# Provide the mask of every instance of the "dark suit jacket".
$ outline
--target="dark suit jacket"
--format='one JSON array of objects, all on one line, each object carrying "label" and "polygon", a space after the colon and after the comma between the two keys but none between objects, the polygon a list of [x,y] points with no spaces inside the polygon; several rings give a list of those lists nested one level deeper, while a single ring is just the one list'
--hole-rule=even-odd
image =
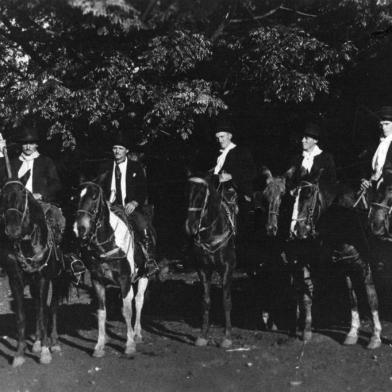
[{"label": "dark suit jacket", "polygon": [[256,177],[256,167],[254,163],[253,158],[249,150],[237,146],[229,151],[227,155],[223,166],[221,170],[231,174],[232,178],[232,182],[237,191],[240,195],[244,195],[251,196],[253,192],[253,182]]},{"label": "dark suit jacket", "polygon": [[322,169],[322,172],[319,179],[320,188],[330,185],[335,185],[337,181],[335,164],[333,156],[329,153],[323,151],[322,153],[314,157],[313,165],[311,169],[310,173],[304,173],[301,169],[302,165],[303,157],[302,155],[298,155],[294,160],[293,164],[295,167],[295,173],[293,179],[294,186],[300,181],[303,180],[307,180],[311,181],[315,179]]},{"label": "dark suit jacket", "polygon": [[[52,202],[56,200],[58,194],[62,187],[57,171],[56,167],[52,159],[46,156],[40,155],[34,162],[32,183],[33,193],[38,193],[42,194],[43,200],[48,202]],[[18,172],[23,162],[18,158],[15,159],[11,160],[11,170],[14,177],[18,177]]]},{"label": "dark suit jacket", "polygon": [[[139,206],[144,205],[147,197],[147,189],[146,178],[143,169],[139,163],[128,159],[127,165],[126,178],[126,188],[125,203],[127,203],[134,200],[138,202]],[[115,161],[111,160],[102,165],[99,171],[100,177],[104,179],[101,184],[107,201],[110,197],[114,162]]]}]

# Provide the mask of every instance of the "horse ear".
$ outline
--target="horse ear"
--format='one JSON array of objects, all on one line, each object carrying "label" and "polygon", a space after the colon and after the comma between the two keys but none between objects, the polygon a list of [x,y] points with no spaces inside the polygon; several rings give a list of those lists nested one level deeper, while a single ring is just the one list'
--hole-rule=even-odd
[{"label": "horse ear", "polygon": [[283,172],[283,176],[282,176],[285,180],[290,179],[293,177],[296,170],[295,166],[291,166],[284,174]]},{"label": "horse ear", "polygon": [[261,170],[262,175],[266,177],[266,184],[269,184],[273,179],[272,173],[271,172],[267,167],[263,166]]},{"label": "horse ear", "polygon": [[106,179],[109,174],[109,172],[105,172],[101,174],[92,181],[98,184],[102,187],[102,186],[104,183]]},{"label": "horse ear", "polygon": [[23,185],[26,186],[28,180],[31,174],[31,170],[29,169],[23,176],[19,178],[19,181],[22,182]]}]

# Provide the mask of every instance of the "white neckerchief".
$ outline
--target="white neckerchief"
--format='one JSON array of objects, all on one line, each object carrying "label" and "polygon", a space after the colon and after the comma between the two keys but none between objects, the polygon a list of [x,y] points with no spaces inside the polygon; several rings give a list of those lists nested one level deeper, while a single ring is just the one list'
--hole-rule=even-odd
[{"label": "white neckerchief", "polygon": [[380,142],[378,147],[373,157],[372,162],[372,166],[373,172],[371,178],[374,181],[378,181],[382,175],[383,166],[384,166],[388,149],[392,140],[392,134],[385,137],[380,138]]},{"label": "white neckerchief", "polygon": [[220,150],[221,154],[219,155],[217,159],[217,163],[214,169],[214,174],[219,174],[223,166],[227,155],[229,151],[236,147],[236,144],[230,142],[228,146],[224,149]]},{"label": "white neckerchief", "polygon": [[20,178],[24,176],[30,169],[30,175],[25,186],[29,191],[33,193],[33,174],[34,160],[39,157],[39,153],[40,152],[36,151],[30,155],[26,155],[23,153],[19,156],[19,160],[22,161],[22,165],[20,167],[18,171],[18,178]]},{"label": "white neckerchief", "polygon": [[[127,165],[128,159],[126,158],[124,162],[122,162],[118,165],[121,173],[121,184],[122,202],[123,206],[125,204],[126,192],[126,179]],[[116,162],[113,163],[112,177],[111,188],[111,192],[109,200],[110,204],[114,202],[116,197],[116,191],[115,172]]]},{"label": "white neckerchief", "polygon": [[303,151],[302,155],[303,157],[302,164],[300,165],[306,169],[309,174],[311,170],[313,165],[314,157],[321,154],[323,152],[322,151],[316,144],[313,149],[309,152],[307,151]]}]

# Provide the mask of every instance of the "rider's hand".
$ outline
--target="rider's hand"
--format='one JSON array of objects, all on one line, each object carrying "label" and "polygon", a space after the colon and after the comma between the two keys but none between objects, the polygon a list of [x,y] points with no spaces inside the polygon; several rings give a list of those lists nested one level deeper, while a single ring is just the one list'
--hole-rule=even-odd
[{"label": "rider's hand", "polygon": [[135,210],[138,205],[138,202],[134,201],[132,201],[128,203],[125,206],[125,212],[128,216],[129,215]]},{"label": "rider's hand", "polygon": [[221,172],[223,173],[219,174],[219,182],[226,182],[231,180],[232,178],[231,174],[225,172]]},{"label": "rider's hand", "polygon": [[42,200],[42,194],[38,193],[33,193],[33,197],[37,200]]},{"label": "rider's hand", "polygon": [[361,182],[360,187],[361,191],[364,191],[371,187],[371,181],[366,179],[362,179]]},{"label": "rider's hand", "polygon": [[3,155],[3,150],[5,146],[6,148],[6,141],[7,140],[3,139],[1,132],[0,135],[0,157],[4,156]]}]

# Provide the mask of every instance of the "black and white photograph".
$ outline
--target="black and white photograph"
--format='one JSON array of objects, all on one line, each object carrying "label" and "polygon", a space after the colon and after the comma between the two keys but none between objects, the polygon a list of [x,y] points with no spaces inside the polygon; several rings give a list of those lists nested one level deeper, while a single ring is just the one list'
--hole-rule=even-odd
[{"label": "black and white photograph", "polygon": [[0,392],[392,392],[392,0],[0,0]]}]

